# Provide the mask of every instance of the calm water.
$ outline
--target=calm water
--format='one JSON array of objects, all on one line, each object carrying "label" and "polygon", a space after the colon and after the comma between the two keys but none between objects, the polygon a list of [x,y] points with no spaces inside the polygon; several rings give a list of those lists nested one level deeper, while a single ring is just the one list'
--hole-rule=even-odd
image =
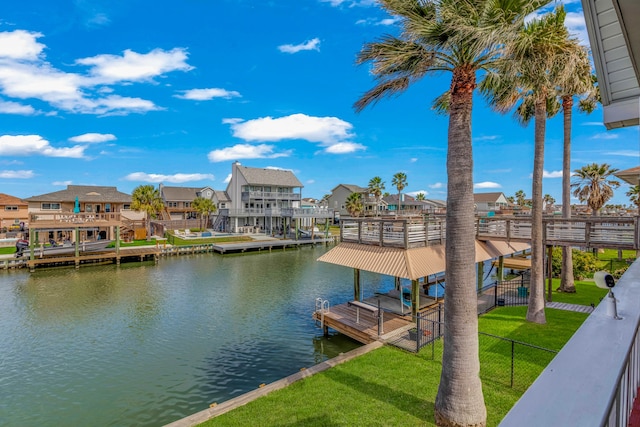
[{"label": "calm water", "polygon": [[[0,272],[0,426],[31,426],[90,425],[94,426],[161,425],[206,408],[213,402],[221,402],[258,387],[262,383],[269,383],[356,347],[357,343],[339,335],[324,338],[311,319],[316,297],[328,298],[333,305],[353,298],[353,270],[314,261],[328,249],[320,247],[288,251],[224,257],[210,254],[162,259],[158,265],[125,264],[118,268],[111,266],[28,272]],[[363,286],[367,294],[392,288],[393,280],[363,273]]]}]

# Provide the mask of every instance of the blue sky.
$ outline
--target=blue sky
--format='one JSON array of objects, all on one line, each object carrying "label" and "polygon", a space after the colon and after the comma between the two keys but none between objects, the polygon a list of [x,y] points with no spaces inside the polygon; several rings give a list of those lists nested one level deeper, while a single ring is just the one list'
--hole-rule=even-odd
[{"label": "blue sky", "polygon": [[[409,194],[424,192],[428,198],[445,199],[447,118],[431,112],[431,101],[449,86],[450,74],[428,77],[398,97],[386,99],[356,115],[351,105],[374,84],[366,66],[355,66],[355,58],[364,43],[398,30],[394,19],[379,9],[373,0],[300,0],[296,1],[200,0],[169,1],[165,0],[25,0],[4,5],[0,17],[0,192],[23,198],[59,190],[69,185],[111,185],[129,193],[140,184],[225,188],[234,160],[251,167],[291,169],[304,185],[302,196],[320,198],[341,182],[366,186],[370,178],[380,175],[390,193],[396,193],[390,182],[395,172],[406,172]],[[533,127],[523,128],[508,115],[497,115],[479,98],[475,101],[473,119],[474,181],[477,192],[502,191],[508,196],[521,189],[531,195]],[[640,164],[638,127],[606,132],[601,109],[590,115],[574,114],[572,170],[592,162],[606,162],[621,170]],[[548,121],[543,191],[561,200],[562,122],[560,117]],[[579,1],[565,1],[570,29],[583,40],[587,38]],[[622,185],[611,202],[628,204],[627,185]]]}]

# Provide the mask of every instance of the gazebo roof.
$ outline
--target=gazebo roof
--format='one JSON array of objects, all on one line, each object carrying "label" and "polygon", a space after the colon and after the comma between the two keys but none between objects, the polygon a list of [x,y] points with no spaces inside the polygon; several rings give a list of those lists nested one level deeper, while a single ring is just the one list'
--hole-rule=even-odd
[{"label": "gazebo roof", "polygon": [[624,181],[632,185],[636,185],[640,184],[640,166],[616,172],[614,175]]},{"label": "gazebo roof", "polygon": [[[320,257],[318,261],[330,263],[381,274],[413,280],[440,273],[445,271],[445,245],[438,245],[407,249],[352,243],[341,243]],[[498,241],[475,241],[476,263],[493,259],[502,256],[529,249],[530,245],[526,243]]]}]

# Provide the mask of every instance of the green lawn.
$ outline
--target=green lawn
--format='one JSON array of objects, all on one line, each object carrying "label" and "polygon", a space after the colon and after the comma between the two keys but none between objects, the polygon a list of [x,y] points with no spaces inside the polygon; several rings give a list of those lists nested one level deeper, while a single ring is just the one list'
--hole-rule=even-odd
[{"label": "green lawn", "polygon": [[556,291],[560,285],[560,279],[553,279],[553,283],[552,287],[553,291],[552,296],[552,301],[557,302],[561,302],[584,305],[592,305],[597,306],[602,298],[606,295],[608,291],[597,287],[593,281],[575,281],[576,293],[565,293]]},{"label": "green lawn", "polygon": [[[259,425],[298,426],[433,426],[434,407],[441,367],[442,341],[438,340],[434,347],[426,347],[416,354],[387,346],[293,384],[203,424],[205,426],[236,426]],[[553,354],[516,346],[515,387],[510,387],[510,360],[511,344],[481,335],[480,342],[481,374],[488,415],[487,425],[495,427],[551,359]],[[559,350],[586,318],[586,314],[546,309],[547,325],[534,325],[524,321],[526,307],[503,307],[480,317],[479,330],[544,347]]]}]

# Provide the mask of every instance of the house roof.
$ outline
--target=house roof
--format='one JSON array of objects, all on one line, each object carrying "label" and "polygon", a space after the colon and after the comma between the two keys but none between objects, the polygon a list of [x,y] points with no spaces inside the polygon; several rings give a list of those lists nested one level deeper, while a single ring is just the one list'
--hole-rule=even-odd
[{"label": "house roof", "polygon": [[501,192],[489,192],[487,193],[474,193],[474,202],[496,202],[500,197],[505,195]]},{"label": "house roof", "polygon": [[163,198],[168,201],[193,201],[198,195],[202,189],[202,187],[172,187],[162,186],[161,190]]},{"label": "house roof", "polygon": [[582,0],[582,4],[594,63],[598,80],[603,108],[603,120],[607,129],[636,125],[640,123],[640,112],[638,106],[640,95],[640,3],[636,0]]},{"label": "house roof", "polygon": [[214,190],[215,195],[219,202],[227,202],[231,201],[231,200],[227,192],[223,190]]},{"label": "house roof", "polygon": [[344,187],[352,193],[368,193],[368,189],[357,185],[351,184],[340,184],[338,185],[332,189],[332,193],[333,192],[338,188],[341,186]]},{"label": "house roof", "polygon": [[270,185],[288,187],[303,187],[302,183],[297,178],[292,172],[287,170],[254,168],[237,165],[238,171],[242,174],[249,185]]},{"label": "house roof", "polygon": [[0,205],[10,205],[17,206],[21,205],[25,206],[29,205],[26,202],[19,198],[9,195],[2,193],[0,193]]},{"label": "house roof", "polygon": [[[411,196],[407,194],[403,194],[404,199],[401,203],[406,206],[411,206],[428,205],[428,202],[420,200],[418,200]],[[398,194],[392,194],[381,199],[386,203],[392,205],[398,205]]]},{"label": "house roof", "polygon": [[69,185],[65,190],[34,196],[24,199],[26,202],[74,202],[77,196],[80,202],[119,202],[126,203],[132,200],[131,195],[118,191],[116,187],[102,186],[93,186]]},{"label": "house roof", "polygon": [[[341,243],[321,256],[318,261],[330,263],[386,275],[413,280],[417,280],[423,277],[440,273],[445,271],[445,245],[439,245],[407,249],[352,243]],[[531,248],[529,244],[518,242],[490,241],[479,241],[475,240],[475,262],[482,262]]]},{"label": "house roof", "polygon": [[632,185],[636,185],[640,184],[640,166],[616,172],[614,175],[624,181]]}]

